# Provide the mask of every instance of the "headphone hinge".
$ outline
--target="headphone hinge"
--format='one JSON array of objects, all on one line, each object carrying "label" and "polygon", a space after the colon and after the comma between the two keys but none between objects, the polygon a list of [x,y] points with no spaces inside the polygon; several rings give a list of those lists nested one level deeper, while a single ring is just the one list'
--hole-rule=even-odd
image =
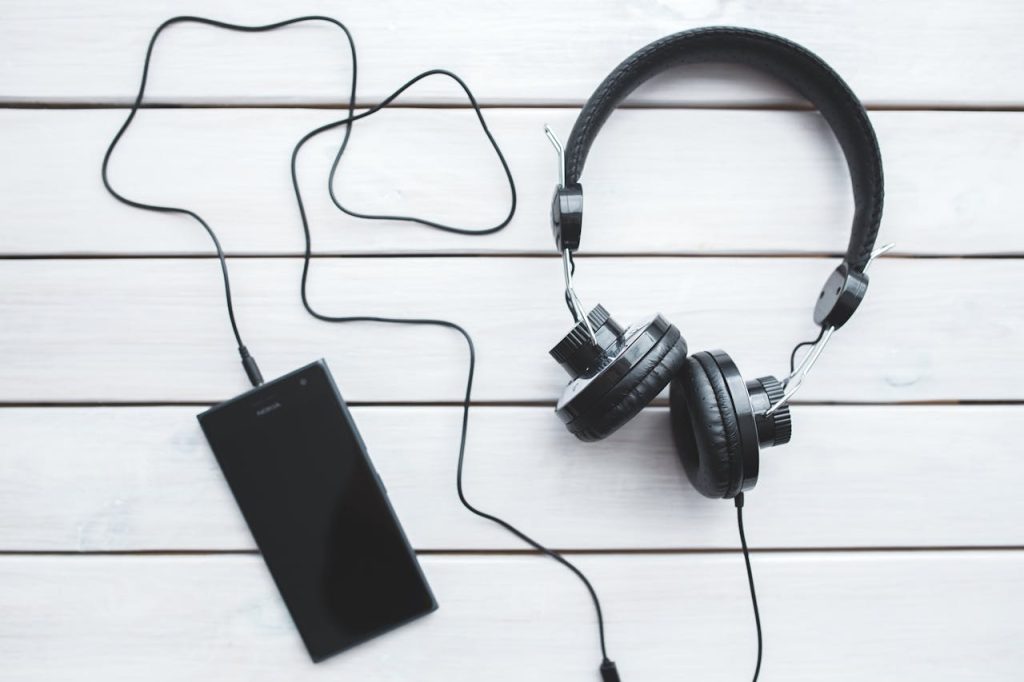
[{"label": "headphone hinge", "polygon": [[830,275],[820,292],[814,311],[813,317],[815,324],[826,328],[831,327],[838,329],[850,318],[865,297],[869,281],[866,273],[851,269],[845,259]]},{"label": "headphone hinge", "polygon": [[578,183],[571,183],[565,186],[556,187],[552,203],[552,231],[559,252],[577,250],[580,244],[582,225],[583,195],[582,186]]}]

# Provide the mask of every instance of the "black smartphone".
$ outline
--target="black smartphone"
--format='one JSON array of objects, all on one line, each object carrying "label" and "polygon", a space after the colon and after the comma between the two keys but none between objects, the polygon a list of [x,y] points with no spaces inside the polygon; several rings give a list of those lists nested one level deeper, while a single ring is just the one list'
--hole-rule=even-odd
[{"label": "black smartphone", "polygon": [[323,359],[216,406],[197,417],[245,519],[306,646],[315,662],[435,610],[437,605],[415,555],[401,527],[350,414]]}]

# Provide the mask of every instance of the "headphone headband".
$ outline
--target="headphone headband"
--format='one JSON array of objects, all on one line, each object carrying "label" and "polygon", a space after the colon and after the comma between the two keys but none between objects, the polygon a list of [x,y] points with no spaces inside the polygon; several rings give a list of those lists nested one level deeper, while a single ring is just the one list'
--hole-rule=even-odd
[{"label": "headphone headband", "polygon": [[554,209],[555,235],[560,250],[578,248],[582,215],[566,215],[567,211],[578,214],[582,213],[582,193],[579,182],[589,150],[605,121],[625,98],[648,79],[669,68],[690,63],[721,62],[744,64],[776,77],[793,87],[819,110],[831,128],[845,155],[852,181],[855,210],[844,266],[854,273],[862,273],[869,261],[880,224],[883,201],[883,177],[880,151],[875,134],[863,105],[839,75],[820,58],[802,46],[770,33],[735,27],[708,27],[676,33],[645,46],[629,57],[607,76],[584,106],[573,128],[565,150],[565,189],[557,194]]}]

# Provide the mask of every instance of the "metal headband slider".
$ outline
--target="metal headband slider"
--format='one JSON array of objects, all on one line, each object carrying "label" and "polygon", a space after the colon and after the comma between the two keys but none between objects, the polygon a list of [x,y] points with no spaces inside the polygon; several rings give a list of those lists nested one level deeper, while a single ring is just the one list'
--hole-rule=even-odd
[{"label": "metal headband slider", "polygon": [[866,292],[868,281],[866,271],[878,257],[893,249],[895,244],[889,243],[872,252],[862,272],[851,271],[845,261],[831,274],[819,296],[814,315],[815,322],[821,326],[822,332],[798,365],[782,382],[784,390],[783,396],[764,413],[764,417],[770,417],[789,403],[803,384],[808,374],[821,355],[835,331],[847,321],[863,299]]},{"label": "metal headband slider", "polygon": [[893,249],[896,244],[889,243],[877,249],[871,253],[863,271],[853,271],[845,260],[831,274],[820,292],[814,311],[814,322],[821,327],[838,329],[849,320],[865,297],[869,281],[866,271],[878,257]]},{"label": "metal headband slider", "polygon": [[582,225],[583,198],[581,185],[577,183],[566,184],[564,147],[550,126],[545,124],[544,131],[556,152],[558,164],[558,183],[553,197],[551,211],[552,231],[559,252],[574,251],[579,248]]}]

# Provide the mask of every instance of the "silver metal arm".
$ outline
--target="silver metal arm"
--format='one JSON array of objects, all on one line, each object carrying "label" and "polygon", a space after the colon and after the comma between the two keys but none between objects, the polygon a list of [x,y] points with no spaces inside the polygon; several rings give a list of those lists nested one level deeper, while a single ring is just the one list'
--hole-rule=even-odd
[{"label": "silver metal arm", "polygon": [[[572,255],[569,249],[564,249],[561,254],[565,289],[565,298],[575,322],[583,322],[592,341],[597,344],[596,335],[587,316],[587,312],[573,286],[573,270]],[[544,132],[556,151],[558,162],[558,188],[564,187],[565,177],[564,148],[559,139],[549,125],[544,124]]]},{"label": "silver metal arm", "polygon": [[547,137],[555,149],[558,159],[558,187],[565,187],[565,175],[564,152],[563,146],[557,136],[549,125],[545,123],[544,130]]},{"label": "silver metal arm", "polygon": [[[824,330],[821,336],[812,346],[795,369],[782,381],[784,392],[782,398],[765,412],[764,416],[769,417],[783,407],[787,405],[802,386],[808,374],[813,367],[824,350],[836,329],[831,326]],[[871,253],[864,269],[865,273],[877,258],[895,247],[895,243],[888,243],[877,249]]]},{"label": "silver metal arm", "polygon": [[826,329],[794,370],[783,381],[784,392],[782,398],[764,413],[766,417],[770,417],[781,408],[787,405],[803,384],[808,373],[817,361],[835,331],[835,327],[830,326]]},{"label": "silver metal arm", "polygon": [[566,300],[569,305],[574,319],[577,323],[582,321],[592,341],[597,344],[596,335],[591,325],[585,309],[574,289],[572,282],[572,273],[571,254],[569,250],[565,249],[562,253],[562,260],[565,285],[565,290]]},{"label": "silver metal arm", "polygon": [[867,271],[877,258],[895,248],[896,244],[894,243],[888,243],[871,252],[868,261],[865,266],[864,271]]}]

